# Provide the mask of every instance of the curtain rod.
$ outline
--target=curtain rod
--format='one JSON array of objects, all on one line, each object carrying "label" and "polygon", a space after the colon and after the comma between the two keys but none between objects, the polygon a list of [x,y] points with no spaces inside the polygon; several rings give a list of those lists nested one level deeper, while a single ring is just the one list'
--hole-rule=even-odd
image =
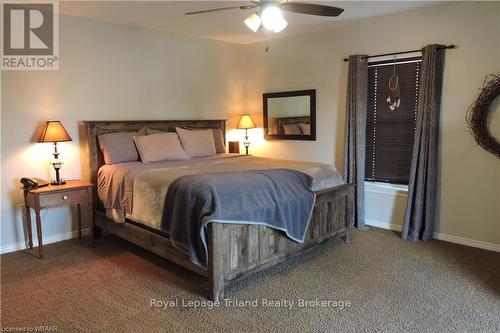
[{"label": "curtain rod", "polygon": [[[362,57],[361,59],[371,58],[378,57],[394,55],[406,54],[411,53],[420,52],[423,50],[419,49],[417,50],[413,50],[397,52],[381,54],[374,55],[370,55]],[[457,47],[453,44],[438,48],[441,49],[453,49]],[[343,61],[346,62],[350,60],[348,58],[344,58]]]}]

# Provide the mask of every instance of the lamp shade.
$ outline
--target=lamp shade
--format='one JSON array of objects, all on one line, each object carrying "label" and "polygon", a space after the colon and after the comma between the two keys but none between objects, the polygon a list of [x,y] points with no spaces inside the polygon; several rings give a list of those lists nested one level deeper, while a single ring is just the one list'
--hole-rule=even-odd
[{"label": "lamp shade", "polygon": [[247,129],[256,128],[255,124],[252,119],[250,115],[251,114],[242,114],[238,123],[237,128],[238,129]]},{"label": "lamp shade", "polygon": [[69,135],[63,126],[60,121],[47,121],[45,124],[41,134],[38,140],[39,143],[53,142],[57,142],[72,141],[71,137]]}]

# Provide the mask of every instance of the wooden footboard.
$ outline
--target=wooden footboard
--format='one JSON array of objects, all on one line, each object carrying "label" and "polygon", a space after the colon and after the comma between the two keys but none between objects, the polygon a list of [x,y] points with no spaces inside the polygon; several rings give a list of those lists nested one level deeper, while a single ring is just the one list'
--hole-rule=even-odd
[{"label": "wooden footboard", "polygon": [[275,265],[303,252],[328,239],[341,238],[350,242],[353,223],[354,199],[354,185],[348,184],[318,192],[311,222],[304,243],[298,243],[291,240],[282,232],[260,225],[247,225],[212,223],[209,227],[209,268],[208,273],[211,300],[218,300],[224,298],[224,287],[232,280],[248,275]]},{"label": "wooden footboard", "polygon": [[282,232],[264,226],[214,223],[209,224],[209,251],[208,271],[197,266],[175,249],[168,238],[131,223],[116,223],[106,218],[105,214],[98,213],[95,220],[95,226],[99,227],[207,278],[209,283],[209,297],[213,300],[220,300],[224,295],[224,288],[231,281],[273,266],[286,260],[291,257],[301,254],[328,239],[341,238],[350,242],[353,223],[354,201],[354,185],[348,184],[318,192],[312,217],[304,243],[298,243],[291,240]]}]

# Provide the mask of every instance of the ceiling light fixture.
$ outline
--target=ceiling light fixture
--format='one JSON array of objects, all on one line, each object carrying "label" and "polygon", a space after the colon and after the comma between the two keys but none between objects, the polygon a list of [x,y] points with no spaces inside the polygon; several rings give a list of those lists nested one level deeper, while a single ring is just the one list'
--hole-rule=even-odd
[{"label": "ceiling light fixture", "polygon": [[257,32],[259,29],[261,25],[262,21],[260,17],[255,13],[254,13],[248,17],[244,22],[247,26],[248,28],[254,32]]},{"label": "ceiling light fixture", "polygon": [[268,6],[263,9],[260,16],[256,13],[249,16],[244,22],[251,31],[257,32],[262,24],[267,30],[270,30],[277,34],[282,31],[287,27],[288,23],[283,17],[282,11],[278,7],[273,5],[274,6]]},{"label": "ceiling light fixture", "polygon": [[288,23],[284,19],[281,10],[276,6],[268,6],[263,9],[261,16],[262,23],[266,29],[271,30],[277,33],[281,31],[286,27]]}]

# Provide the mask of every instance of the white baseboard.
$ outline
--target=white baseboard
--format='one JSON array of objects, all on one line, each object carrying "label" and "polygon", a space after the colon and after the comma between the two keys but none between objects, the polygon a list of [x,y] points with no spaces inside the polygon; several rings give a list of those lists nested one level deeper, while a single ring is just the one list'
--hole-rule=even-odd
[{"label": "white baseboard", "polygon": [[[44,245],[53,243],[78,237],[78,231],[72,231],[70,232],[43,237],[43,243]],[[27,244],[27,240],[25,241],[16,243],[8,245],[2,245],[0,248],[0,254],[2,254],[16,251],[23,250],[28,248]],[[90,228],[85,228],[87,229],[82,229],[82,235],[90,235]],[[34,236],[33,243],[34,247],[38,246],[38,241]]]},{"label": "white baseboard", "polygon": [[369,219],[365,219],[365,224],[367,225],[376,227],[384,229],[396,231],[401,232],[402,230],[402,225],[395,224],[389,223],[391,222],[373,220]]},{"label": "white baseboard", "polygon": [[434,232],[432,238],[440,240],[459,244],[488,250],[493,251],[500,252],[500,245],[498,244],[481,241],[466,238],[457,236]]},{"label": "white baseboard", "polygon": [[[473,247],[484,249],[497,252],[500,252],[500,244],[498,244],[481,241],[471,239],[442,233],[434,232],[432,237],[435,239],[449,242],[463,245]],[[365,219],[365,224],[371,226],[380,228],[390,230],[401,232],[402,230],[402,225],[389,223],[389,222]]]},{"label": "white baseboard", "polygon": [[[473,247],[484,249],[492,251],[500,252],[500,245],[498,244],[475,240],[457,236],[434,232],[433,237],[435,239]],[[389,222],[365,219],[365,225],[401,232],[402,230],[402,225],[389,223]],[[78,237],[78,231],[72,231],[70,232],[44,237],[43,242],[45,244],[49,244]],[[27,248],[27,242],[23,241],[23,242],[16,243],[0,247],[0,254],[2,254],[22,250]],[[82,235],[90,235],[90,228],[82,229]],[[38,246],[38,242],[35,238],[32,246]]]}]

